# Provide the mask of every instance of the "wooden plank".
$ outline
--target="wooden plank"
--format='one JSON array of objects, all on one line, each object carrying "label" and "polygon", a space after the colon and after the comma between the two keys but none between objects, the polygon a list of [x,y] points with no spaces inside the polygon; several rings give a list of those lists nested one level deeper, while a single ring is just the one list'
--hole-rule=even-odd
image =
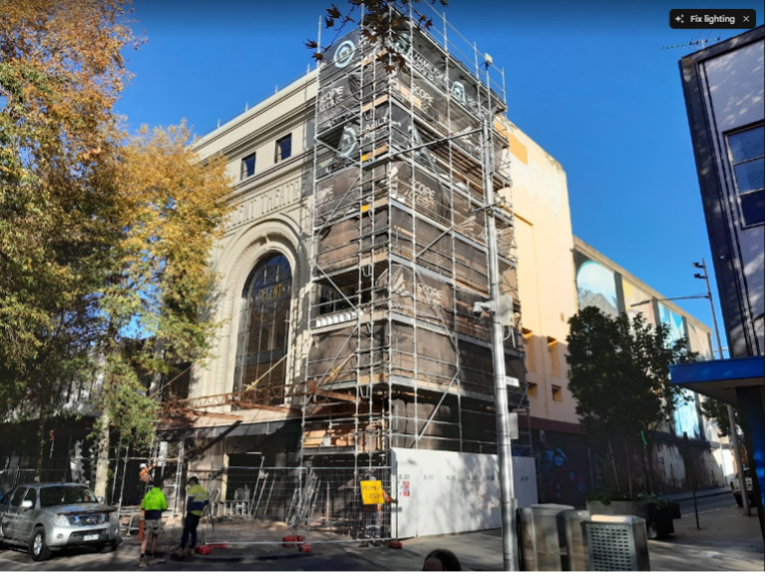
[{"label": "wooden plank", "polygon": [[318,387],[318,383],[315,381],[309,384],[308,389],[309,393],[343,401],[351,402],[355,403],[355,396],[350,394],[346,394],[328,390],[325,390]]}]

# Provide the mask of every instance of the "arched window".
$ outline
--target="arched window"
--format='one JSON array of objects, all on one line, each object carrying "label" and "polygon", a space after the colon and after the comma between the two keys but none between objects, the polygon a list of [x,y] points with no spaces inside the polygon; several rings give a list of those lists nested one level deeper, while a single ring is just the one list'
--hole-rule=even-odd
[{"label": "arched window", "polygon": [[254,390],[255,396],[254,403],[274,405],[283,403],[286,374],[286,360],[288,341],[292,277],[290,266],[286,257],[281,254],[272,252],[264,256],[250,274],[244,288],[238,336],[234,391]]}]

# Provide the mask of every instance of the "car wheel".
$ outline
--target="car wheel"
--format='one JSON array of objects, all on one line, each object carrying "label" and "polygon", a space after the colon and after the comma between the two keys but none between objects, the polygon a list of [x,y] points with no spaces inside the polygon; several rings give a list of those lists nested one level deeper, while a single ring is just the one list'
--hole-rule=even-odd
[{"label": "car wheel", "polygon": [[32,537],[29,548],[30,554],[34,561],[44,561],[49,559],[51,555],[51,552],[46,543],[45,531],[42,526],[38,526],[34,531]]},{"label": "car wheel", "polygon": [[740,494],[734,494],[734,497],[737,504],[740,508],[742,505],[742,499]]}]

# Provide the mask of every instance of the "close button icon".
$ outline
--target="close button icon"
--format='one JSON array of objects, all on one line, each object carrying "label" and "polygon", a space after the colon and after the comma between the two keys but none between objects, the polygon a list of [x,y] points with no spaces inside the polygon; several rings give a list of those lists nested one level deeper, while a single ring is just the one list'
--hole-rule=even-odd
[{"label": "close button icon", "polygon": [[744,16],[743,22],[749,23],[750,20],[750,16]]}]

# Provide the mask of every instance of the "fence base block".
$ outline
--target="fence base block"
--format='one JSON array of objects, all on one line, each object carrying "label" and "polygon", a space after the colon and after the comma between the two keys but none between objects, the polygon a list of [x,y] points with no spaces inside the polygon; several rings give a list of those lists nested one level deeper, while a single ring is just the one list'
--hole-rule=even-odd
[{"label": "fence base block", "polygon": [[394,548],[399,549],[403,548],[403,543],[398,540],[391,540],[387,543],[390,548]]},{"label": "fence base block", "polygon": [[204,545],[200,545],[195,548],[196,553],[202,555],[208,555],[212,553],[212,547],[210,546]]},{"label": "fence base block", "polygon": [[300,544],[298,547],[300,552],[305,553],[311,553],[312,549],[310,545],[308,544]]},{"label": "fence base block", "polygon": [[299,535],[287,535],[282,538],[283,543],[283,547],[289,547],[298,545],[304,542],[303,536]]}]

